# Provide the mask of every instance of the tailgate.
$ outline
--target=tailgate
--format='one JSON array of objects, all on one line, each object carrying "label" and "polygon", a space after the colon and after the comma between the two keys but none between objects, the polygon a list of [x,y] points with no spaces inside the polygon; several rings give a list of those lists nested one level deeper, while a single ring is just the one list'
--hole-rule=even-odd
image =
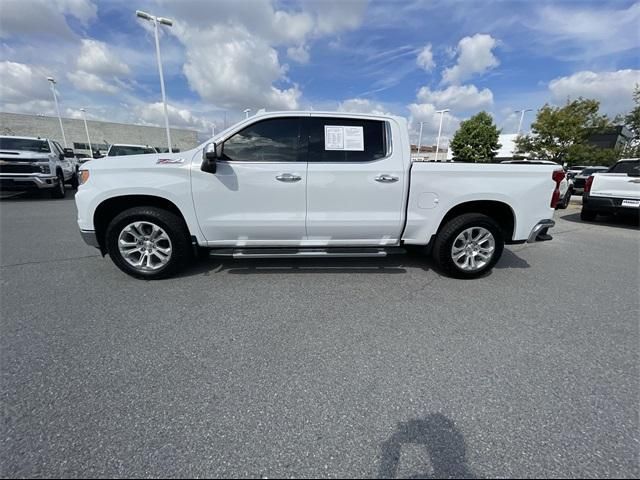
[{"label": "tailgate", "polygon": [[640,177],[630,176],[626,174],[606,173],[595,174],[590,193],[591,196],[596,196],[616,198],[624,198],[640,200]]}]

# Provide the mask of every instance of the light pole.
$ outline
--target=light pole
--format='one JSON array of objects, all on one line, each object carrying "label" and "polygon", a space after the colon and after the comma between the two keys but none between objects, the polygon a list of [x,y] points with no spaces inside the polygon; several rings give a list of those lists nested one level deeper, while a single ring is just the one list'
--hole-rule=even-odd
[{"label": "light pole", "polygon": [[60,113],[56,92],[55,86],[56,82],[53,77],[47,77],[47,79],[50,83],[53,96],[55,105],[60,126],[64,145],[67,149],[67,144],[63,126]]},{"label": "light pole", "polygon": [[159,37],[159,29],[158,24],[160,23],[167,26],[173,26],[173,21],[167,18],[154,16],[142,11],[137,10],[136,15],[140,18],[153,22],[154,26],[155,40],[157,60],[161,86],[161,92],[164,109],[166,133],[167,136],[168,148],[169,153],[172,153],[172,149],[169,124],[167,104],[166,99],[164,82],[162,65],[160,52]]},{"label": "light pole", "polygon": [[421,146],[421,142],[423,130],[423,126],[424,122],[421,121],[420,123],[420,127],[418,143],[418,155],[420,154]]},{"label": "light pole", "polygon": [[93,158],[93,154],[92,147],[89,134],[86,118],[86,112],[85,108],[79,108],[82,113],[84,124],[88,142],[90,153],[91,158]]},{"label": "light pole", "polygon": [[249,118],[249,114],[251,111],[252,110],[248,108],[244,110],[245,115],[245,119],[248,119]]},{"label": "light pole", "polygon": [[442,126],[444,113],[449,112],[449,109],[442,109],[444,110],[436,111],[436,113],[440,113],[439,131],[438,134],[436,149],[435,159],[436,163],[438,161],[438,157],[439,147],[441,135]]},{"label": "light pole", "polygon": [[521,113],[520,119],[517,132],[517,136],[520,136],[524,116],[526,112],[532,111],[532,109],[524,109],[522,110],[518,110],[514,112],[517,113]]}]

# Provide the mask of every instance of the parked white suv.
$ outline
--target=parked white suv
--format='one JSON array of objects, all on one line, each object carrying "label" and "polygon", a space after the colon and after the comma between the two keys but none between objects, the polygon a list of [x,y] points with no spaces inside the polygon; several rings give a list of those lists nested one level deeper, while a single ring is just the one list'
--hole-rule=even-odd
[{"label": "parked white suv", "polygon": [[7,191],[47,190],[53,198],[64,198],[66,191],[65,183],[70,183],[73,188],[77,188],[78,182],[77,162],[71,149],[63,149],[57,141],[35,137],[0,136],[0,190]]},{"label": "parked white suv", "polygon": [[502,254],[505,243],[521,243],[550,238],[545,231],[554,225],[553,217],[565,171],[552,165],[517,165],[411,162],[409,133],[404,117],[312,112],[275,112],[256,115],[235,125],[199,147],[179,153],[106,158],[92,161],[81,167],[82,184],[76,197],[79,227],[86,242],[99,248],[124,272],[143,279],[162,278],[176,273],[197,249],[210,249],[210,254],[240,258],[282,257],[383,256],[407,246],[420,246],[431,253],[442,270],[456,277],[475,278],[492,269]]}]

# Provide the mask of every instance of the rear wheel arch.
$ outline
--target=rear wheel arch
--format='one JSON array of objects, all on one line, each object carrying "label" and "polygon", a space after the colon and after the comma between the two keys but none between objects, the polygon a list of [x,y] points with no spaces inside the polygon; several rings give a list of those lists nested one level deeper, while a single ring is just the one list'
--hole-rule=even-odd
[{"label": "rear wheel arch", "polygon": [[105,238],[107,229],[112,220],[123,211],[135,207],[154,207],[163,209],[173,213],[180,217],[184,223],[185,231],[189,231],[185,217],[175,203],[165,198],[152,195],[123,195],[107,199],[100,203],[94,212],[93,223],[97,239],[103,254],[106,252],[106,243]]},{"label": "rear wheel arch", "polygon": [[513,238],[516,226],[516,217],[512,208],[506,203],[500,201],[490,200],[482,200],[478,201],[470,201],[459,204],[449,210],[442,219],[438,228],[438,234],[446,224],[453,219],[462,215],[470,213],[482,214],[487,216],[496,222],[501,228],[505,240],[508,244]]}]

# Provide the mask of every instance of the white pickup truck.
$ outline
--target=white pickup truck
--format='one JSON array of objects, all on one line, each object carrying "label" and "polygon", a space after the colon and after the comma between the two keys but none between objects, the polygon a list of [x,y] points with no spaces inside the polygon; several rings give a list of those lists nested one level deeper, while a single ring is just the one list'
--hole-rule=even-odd
[{"label": "white pickup truck", "polygon": [[581,219],[587,221],[593,221],[598,214],[605,215],[618,214],[639,217],[640,213],[640,158],[620,160],[605,173],[595,173],[587,178],[584,186],[583,203],[581,213]]},{"label": "white pickup truck", "polygon": [[81,185],[76,197],[79,227],[86,242],[109,254],[118,267],[135,278],[152,279],[174,275],[196,253],[208,248],[210,255],[225,255],[237,258],[275,257],[384,256],[408,246],[419,246],[431,253],[442,270],[458,278],[475,278],[492,269],[501,256],[504,245],[551,238],[545,232],[554,225],[553,216],[564,171],[549,165],[517,165],[411,162],[409,137],[406,120],[401,117],[310,112],[268,112],[246,119],[194,149],[180,153],[130,156],[93,160],[81,166]]},{"label": "white pickup truck", "polygon": [[67,148],[63,149],[57,141],[38,137],[0,136],[0,191],[47,191],[52,198],[64,198],[66,193],[65,183],[70,183],[73,189],[78,186],[78,165],[72,150]]}]

